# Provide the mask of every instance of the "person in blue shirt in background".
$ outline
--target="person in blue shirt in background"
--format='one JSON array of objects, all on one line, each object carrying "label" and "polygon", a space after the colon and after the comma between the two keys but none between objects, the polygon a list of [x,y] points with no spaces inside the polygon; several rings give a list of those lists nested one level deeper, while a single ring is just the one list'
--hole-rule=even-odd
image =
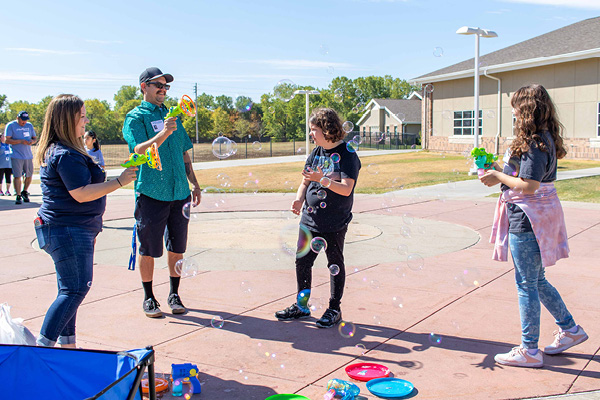
[{"label": "person in blue shirt in background", "polygon": [[[9,144],[5,143],[5,139],[4,135],[0,132],[0,196],[11,196],[10,190],[12,171],[11,158],[12,150]],[[2,192],[2,184],[5,179],[6,181],[6,191]]]},{"label": "person in blue shirt in background", "polygon": [[[7,124],[5,128],[5,137],[6,143],[10,144],[13,152],[11,159],[12,172],[14,176],[14,186],[16,194],[16,199],[15,204],[22,204],[22,202],[30,202],[28,189],[31,183],[33,174],[33,158],[31,146],[35,144],[37,139],[35,131],[32,124],[28,122],[29,118],[29,114],[25,111],[20,111],[16,120]],[[25,178],[22,192],[21,190],[23,175]]]},{"label": "person in blue shirt in background", "polygon": [[90,130],[85,133],[84,138],[84,142],[87,153],[104,169],[105,163],[102,152],[101,153],[99,141],[96,134],[93,130]]}]

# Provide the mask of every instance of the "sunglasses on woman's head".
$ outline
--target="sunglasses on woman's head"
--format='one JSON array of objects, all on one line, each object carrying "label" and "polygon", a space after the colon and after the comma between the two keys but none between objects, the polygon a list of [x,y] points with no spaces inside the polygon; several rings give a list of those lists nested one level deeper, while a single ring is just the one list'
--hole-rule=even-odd
[{"label": "sunglasses on woman's head", "polygon": [[168,90],[170,89],[170,85],[161,83],[159,82],[148,82],[147,85],[153,85],[158,89],[163,89]]}]

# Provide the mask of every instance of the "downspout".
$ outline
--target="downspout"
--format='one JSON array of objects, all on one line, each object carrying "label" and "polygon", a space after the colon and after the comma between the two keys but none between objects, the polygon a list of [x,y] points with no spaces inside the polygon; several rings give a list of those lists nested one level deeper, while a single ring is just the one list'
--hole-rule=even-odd
[{"label": "downspout", "polygon": [[502,96],[501,85],[501,79],[490,75],[488,75],[487,69],[484,69],[484,75],[489,78],[496,80],[498,83],[498,90],[497,113],[497,132],[495,138],[495,149],[494,154],[499,155],[499,137],[501,134],[501,103],[502,99],[501,94]]}]

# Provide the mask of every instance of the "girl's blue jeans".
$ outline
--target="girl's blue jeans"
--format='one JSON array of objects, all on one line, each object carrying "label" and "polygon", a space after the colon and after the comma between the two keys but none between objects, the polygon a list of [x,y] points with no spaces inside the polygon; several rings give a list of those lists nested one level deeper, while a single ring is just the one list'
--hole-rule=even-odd
[{"label": "girl's blue jeans", "polygon": [[522,347],[529,349],[536,349],[538,345],[540,325],[540,301],[555,319],[556,324],[563,330],[569,329],[575,326],[573,318],[567,309],[559,293],[545,278],[545,269],[542,265],[540,250],[534,232],[525,232],[523,233],[509,233],[509,244],[515,268],[515,275],[518,294],[519,306],[522,334]]},{"label": "girl's blue jeans", "polygon": [[65,226],[49,224],[44,224],[35,227],[39,246],[51,256],[55,265],[58,288],[58,295],[47,311],[37,342],[41,346],[54,346],[57,341],[61,344],[75,344],[75,328],[77,309],[84,299],[90,288],[93,275],[93,262],[94,242],[97,232],[85,228],[74,226]]}]

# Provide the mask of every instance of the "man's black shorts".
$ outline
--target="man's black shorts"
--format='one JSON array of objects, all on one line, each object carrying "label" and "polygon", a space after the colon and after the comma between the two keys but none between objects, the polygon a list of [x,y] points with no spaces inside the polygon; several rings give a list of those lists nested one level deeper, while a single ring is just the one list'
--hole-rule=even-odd
[{"label": "man's black shorts", "polygon": [[191,201],[191,195],[184,200],[166,201],[159,201],[139,193],[137,198],[134,215],[137,223],[137,235],[140,243],[139,254],[156,258],[161,257],[163,253],[163,236],[167,251],[182,254],[186,252],[188,227],[189,220],[182,214],[182,209],[185,204]]}]

